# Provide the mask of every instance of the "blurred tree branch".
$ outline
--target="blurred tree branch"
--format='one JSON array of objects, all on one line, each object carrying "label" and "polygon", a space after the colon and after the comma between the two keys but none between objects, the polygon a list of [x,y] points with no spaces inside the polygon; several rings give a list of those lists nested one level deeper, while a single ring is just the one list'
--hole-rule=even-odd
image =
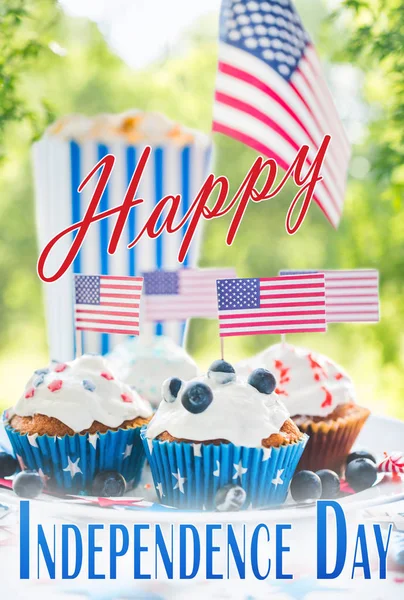
[{"label": "blurred tree branch", "polygon": [[350,20],[351,37],[346,48],[346,58],[354,64],[358,65],[365,73],[372,74],[378,73],[383,86],[378,101],[378,113],[370,129],[370,140],[376,143],[371,159],[375,178],[389,185],[401,194],[404,188],[404,174],[402,167],[404,160],[404,14],[402,0],[344,0],[337,14],[345,17],[347,10],[354,18]]},{"label": "blurred tree branch", "polygon": [[[49,50],[45,40],[48,23],[44,26],[36,12],[40,4],[40,1],[14,0],[8,0],[0,4],[0,160],[5,156],[4,139],[7,126],[13,123],[27,123],[30,129],[32,138],[35,139],[41,135],[43,129],[52,117],[50,107],[47,102],[43,100],[39,108],[31,105],[29,97],[25,94],[20,93],[20,84],[25,72],[38,59],[39,55]],[[46,4],[56,16],[56,3],[52,0],[42,3],[42,7]]]}]

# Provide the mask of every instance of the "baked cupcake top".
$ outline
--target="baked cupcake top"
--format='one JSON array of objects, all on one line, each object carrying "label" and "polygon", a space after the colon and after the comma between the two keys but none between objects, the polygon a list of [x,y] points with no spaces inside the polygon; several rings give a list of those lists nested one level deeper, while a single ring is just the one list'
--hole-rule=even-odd
[{"label": "baked cupcake top", "polygon": [[261,447],[263,439],[280,432],[283,425],[288,419],[289,413],[274,391],[276,383],[274,376],[264,369],[258,369],[251,373],[247,381],[237,377],[234,368],[223,360],[213,362],[206,376],[197,377],[186,383],[177,378],[168,379],[163,385],[163,400],[147,428],[147,438],[153,439],[166,432],[175,438],[201,442],[209,440],[225,440],[238,446],[253,447]]},{"label": "baked cupcake top", "polygon": [[322,355],[304,348],[298,347],[288,344],[276,344],[268,348],[254,357],[241,362],[236,367],[237,373],[247,375],[255,369],[257,365],[261,365],[270,370],[275,374],[277,381],[276,391],[284,402],[292,417],[299,415],[319,417],[325,417],[331,414],[338,406],[355,403],[356,399],[354,387],[351,379],[342,368],[330,359]]},{"label": "baked cupcake top", "polygon": [[112,428],[118,427],[124,422],[139,417],[148,418],[153,412],[148,402],[142,399],[134,390],[116,378],[106,360],[100,356],[84,355],[71,362],[65,363],[53,363],[48,367],[36,370],[29,380],[21,397],[13,408],[8,411],[9,421],[15,415],[22,417],[31,417],[38,415],[55,418],[75,432],[80,432],[90,428],[95,421]]},{"label": "baked cupcake top", "polygon": [[115,348],[109,356],[110,362],[122,380],[136,390],[154,406],[157,407],[161,400],[161,386],[166,379],[174,376],[187,381],[197,376],[198,369],[196,364],[183,348],[174,343],[170,338],[163,336],[156,336],[150,339],[145,336],[133,338]]}]

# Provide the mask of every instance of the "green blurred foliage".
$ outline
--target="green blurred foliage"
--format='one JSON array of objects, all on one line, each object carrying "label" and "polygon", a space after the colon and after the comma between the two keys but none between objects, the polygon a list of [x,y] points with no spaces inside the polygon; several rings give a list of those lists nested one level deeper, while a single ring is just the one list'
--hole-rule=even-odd
[{"label": "green blurred foliage", "polygon": [[23,73],[35,64],[40,54],[48,51],[45,40],[49,23],[44,22],[40,28],[38,27],[41,14],[39,10],[39,3],[23,0],[12,0],[0,4],[0,160],[5,156],[4,136],[8,124],[15,122],[23,123],[28,126],[34,139],[40,135],[44,127],[52,118],[47,101],[43,101],[40,111],[37,107],[33,108],[29,96],[22,94],[20,85]]},{"label": "green blurred foliage", "polygon": [[[281,268],[350,268],[373,267],[381,270],[382,320],[378,325],[333,325],[326,335],[295,335],[292,340],[325,352],[340,362],[353,374],[362,398],[378,410],[404,417],[404,364],[404,306],[403,301],[404,243],[400,179],[402,120],[399,126],[403,71],[396,42],[377,53],[373,43],[381,35],[379,26],[364,37],[362,11],[371,3],[346,1],[338,15],[330,22],[321,1],[298,2],[304,18],[328,64],[353,61],[365,74],[362,100],[372,116],[365,140],[354,149],[354,157],[369,161],[370,167],[365,179],[350,178],[343,219],[338,230],[334,231],[317,206],[313,205],[303,226],[295,236],[287,236],[284,225],[286,211],[294,195],[293,185],[289,185],[278,197],[267,202],[249,206],[233,246],[227,247],[224,240],[231,216],[207,223],[200,265],[235,265],[240,276],[271,276]],[[41,31],[41,51],[32,59],[25,61],[15,83],[15,98],[28,102],[31,114],[43,115],[44,98],[56,116],[74,112],[89,114],[121,111],[133,107],[164,112],[170,117],[190,126],[209,132],[217,55],[215,19],[206,19],[182,41],[181,48],[141,71],[133,71],[112,53],[96,25],[85,20],[69,18],[60,11],[54,1],[28,2],[32,9],[19,26],[30,31]],[[8,158],[0,167],[0,320],[1,326],[0,349],[4,366],[10,354],[22,355],[27,348],[42,359],[46,350],[39,282],[35,272],[36,251],[30,154],[31,124],[18,118],[4,127],[4,142]],[[216,135],[215,173],[227,175],[234,191],[256,157],[253,151],[230,139]],[[189,349],[203,365],[219,354],[217,323],[194,320],[190,328]],[[225,343],[226,357],[232,360],[257,351],[275,341],[265,336],[231,339]],[[396,0],[386,0],[380,10],[388,16],[383,35],[391,28],[390,36],[395,38],[399,17],[395,14]],[[19,380],[9,394],[22,385]]]}]

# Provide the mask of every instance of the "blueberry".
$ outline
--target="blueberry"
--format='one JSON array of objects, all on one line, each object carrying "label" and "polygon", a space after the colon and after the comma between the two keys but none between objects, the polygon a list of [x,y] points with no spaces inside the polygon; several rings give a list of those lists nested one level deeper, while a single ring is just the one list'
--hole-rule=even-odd
[{"label": "blueberry", "polygon": [[201,382],[192,382],[186,388],[182,396],[181,401],[185,409],[194,414],[199,414],[206,410],[213,400],[213,393],[209,386]]},{"label": "blueberry", "polygon": [[221,359],[220,359],[213,362],[209,368],[207,376],[215,380],[219,383],[224,384],[235,381],[236,375],[234,367],[229,363]]},{"label": "blueberry", "polygon": [[176,377],[167,379],[163,384],[162,389],[163,398],[166,402],[171,403],[175,401],[181,388],[182,384],[182,380]]},{"label": "blueberry", "polygon": [[273,393],[276,387],[276,380],[273,374],[267,370],[263,368],[258,368],[253,371],[249,376],[248,381],[249,384],[257,389],[261,393],[268,394],[268,395]]},{"label": "blueberry", "polygon": [[340,491],[340,480],[338,475],[334,471],[327,469],[323,469],[316,472],[321,481],[322,485],[322,490],[321,499],[331,499],[338,498]]},{"label": "blueberry", "polygon": [[293,477],[290,490],[293,498],[296,502],[302,502],[308,500],[316,500],[320,498],[322,494],[322,483],[320,477],[314,472],[306,470],[302,470]]},{"label": "blueberry", "polygon": [[215,496],[215,506],[216,510],[221,512],[226,511],[237,511],[241,509],[245,503],[246,497],[246,492],[241,486],[233,484],[227,484],[218,490]]},{"label": "blueberry", "polygon": [[13,484],[13,490],[19,497],[32,499],[36,497],[43,491],[44,485],[42,480],[38,472],[31,470],[21,471],[14,479]]},{"label": "blueberry", "polygon": [[11,455],[4,452],[0,452],[0,478],[10,477],[14,474],[18,467],[18,461]]},{"label": "blueberry", "polygon": [[359,450],[353,452],[349,454],[346,460],[346,464],[347,466],[350,462],[359,458],[364,458],[368,459],[374,463],[375,463],[376,465],[377,461],[374,455],[369,452],[365,450]]},{"label": "blueberry", "polygon": [[375,482],[377,478],[377,465],[367,458],[358,458],[353,460],[347,465],[345,475],[346,480],[350,486],[356,493],[370,488]]},{"label": "blueberry", "polygon": [[123,476],[119,473],[115,471],[101,471],[95,477],[92,486],[92,494],[98,497],[120,497],[125,493],[126,487],[126,482]]}]

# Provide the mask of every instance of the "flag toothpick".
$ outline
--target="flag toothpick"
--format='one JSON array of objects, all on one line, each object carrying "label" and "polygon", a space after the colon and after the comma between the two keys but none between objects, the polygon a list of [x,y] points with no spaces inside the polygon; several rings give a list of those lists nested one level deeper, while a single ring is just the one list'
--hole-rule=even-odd
[{"label": "flag toothpick", "polygon": [[77,358],[81,356],[82,356],[83,352],[82,343],[82,331],[76,330],[75,335],[75,357]]}]

